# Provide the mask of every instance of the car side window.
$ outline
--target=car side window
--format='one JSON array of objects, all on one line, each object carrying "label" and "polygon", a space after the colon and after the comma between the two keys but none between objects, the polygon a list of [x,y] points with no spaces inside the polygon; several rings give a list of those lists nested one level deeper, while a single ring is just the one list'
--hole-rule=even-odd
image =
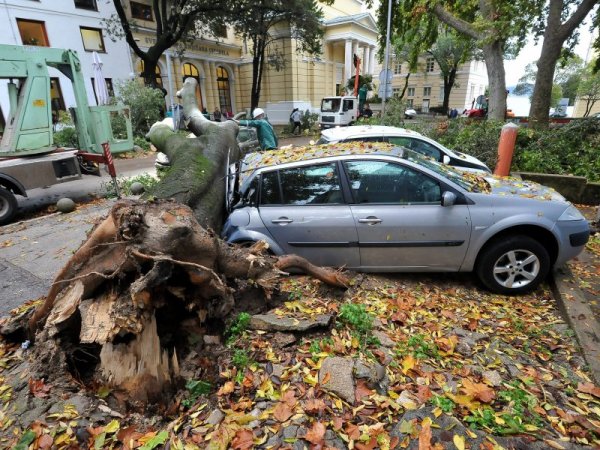
[{"label": "car side window", "polygon": [[269,195],[261,195],[261,205],[267,205],[272,204],[301,205],[338,204],[343,202],[341,187],[335,163],[325,164],[299,167],[279,170],[279,179],[282,188],[281,191],[283,197],[280,202],[278,194],[271,195],[270,193],[275,191],[270,184],[273,180],[263,175],[263,187],[261,192],[265,192]]},{"label": "car side window", "polygon": [[261,186],[260,201],[261,205],[266,205],[281,204],[281,194],[279,186],[278,171],[274,171],[270,172],[262,173],[261,182]]},{"label": "car side window", "polygon": [[410,149],[414,151],[424,155],[432,158],[437,161],[441,161],[443,156],[441,151],[437,148],[431,144],[422,140],[409,137],[389,137],[389,142],[395,145],[399,145]]},{"label": "car side window", "polygon": [[426,175],[414,169],[386,161],[350,161],[343,164],[351,185],[354,202],[360,204],[368,203],[391,204],[441,204],[441,190],[438,182]]}]

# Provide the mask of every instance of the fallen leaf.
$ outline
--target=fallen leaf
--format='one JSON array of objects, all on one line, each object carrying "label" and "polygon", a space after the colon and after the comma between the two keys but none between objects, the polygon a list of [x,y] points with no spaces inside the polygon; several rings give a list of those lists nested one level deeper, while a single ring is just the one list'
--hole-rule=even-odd
[{"label": "fallen leaf", "polygon": [[343,424],[343,420],[341,417],[337,416],[335,416],[332,420],[333,429],[336,431],[338,431],[342,428]]},{"label": "fallen leaf", "polygon": [[288,420],[293,414],[293,410],[292,409],[287,403],[283,402],[279,402],[276,406],[274,410],[274,418],[280,422],[284,422]]},{"label": "fallen leaf", "polygon": [[367,383],[365,380],[358,380],[357,383],[355,390],[355,397],[358,402],[360,402],[363,397],[367,397],[372,395],[373,391],[372,390],[368,388]]},{"label": "fallen leaf", "polygon": [[312,414],[316,414],[322,412],[326,407],[325,402],[321,399],[310,399],[304,402],[302,407],[305,412]]},{"label": "fallen leaf", "polygon": [[311,443],[315,445],[322,445],[324,442],[326,427],[320,422],[315,422],[311,428],[307,432],[304,439]]},{"label": "fallen leaf", "polygon": [[251,430],[246,429],[242,429],[237,431],[231,443],[232,448],[236,450],[244,450],[252,448],[254,445],[254,435]]},{"label": "fallen leaf", "polygon": [[50,391],[50,386],[44,383],[44,379],[36,380],[29,378],[29,390],[31,394],[38,398],[43,398],[48,396]]},{"label": "fallen leaf", "polygon": [[346,425],[345,432],[348,436],[350,440],[358,440],[360,437],[360,431],[358,426],[350,423]]},{"label": "fallen leaf", "polygon": [[488,386],[482,383],[475,383],[470,380],[465,378],[462,382],[462,390],[468,395],[472,397],[477,400],[481,401],[485,403],[490,403],[495,397],[495,391]]},{"label": "fallen leaf", "polygon": [[595,386],[593,383],[579,383],[577,389],[580,392],[590,394],[596,397],[600,398],[600,387]]},{"label": "fallen leaf", "polygon": [[233,392],[235,386],[233,381],[228,381],[218,390],[217,395],[220,396],[227,395]]},{"label": "fallen leaf", "polygon": [[322,382],[320,384],[324,385],[328,383],[330,380],[331,376],[330,372],[326,372],[324,376]]},{"label": "fallen leaf", "polygon": [[422,422],[421,426],[421,430],[419,434],[419,439],[418,450],[431,450],[431,439],[432,435],[431,428],[431,420],[427,416]]},{"label": "fallen leaf", "polygon": [[465,450],[465,440],[464,436],[459,435],[455,434],[453,437],[453,442],[457,450]]}]

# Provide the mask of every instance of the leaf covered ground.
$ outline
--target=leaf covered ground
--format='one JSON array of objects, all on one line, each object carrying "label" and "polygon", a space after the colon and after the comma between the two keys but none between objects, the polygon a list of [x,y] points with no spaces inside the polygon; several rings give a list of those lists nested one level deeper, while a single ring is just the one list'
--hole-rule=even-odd
[{"label": "leaf covered ground", "polygon": [[[351,288],[343,294],[306,277],[292,277],[281,286],[284,300],[271,314],[299,321],[329,314],[335,318],[330,327],[294,334],[253,329],[249,314],[241,314],[230,320],[221,339],[208,340],[194,334],[188,337],[192,349],[182,364],[185,379],[168,406],[149,405],[139,410],[122,399],[122,394],[100,385],[83,385],[66,373],[64,385],[52,385],[14,368],[27,359],[28,351],[4,342],[0,351],[1,448],[31,449],[104,448],[124,449],[269,448],[412,448],[425,449],[575,448],[600,445],[600,387],[593,384],[569,328],[558,315],[554,299],[547,288],[519,298],[491,295],[473,285],[469,276],[354,275]],[[46,405],[30,426],[22,428],[15,416],[25,393],[28,408]]]}]

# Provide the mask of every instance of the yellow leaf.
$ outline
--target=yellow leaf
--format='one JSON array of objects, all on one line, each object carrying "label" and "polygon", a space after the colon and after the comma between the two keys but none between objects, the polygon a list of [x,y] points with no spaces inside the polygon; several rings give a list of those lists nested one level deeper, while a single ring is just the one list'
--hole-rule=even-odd
[{"label": "yellow leaf", "polygon": [[465,428],[466,433],[468,434],[471,439],[476,439],[478,437],[476,433],[467,428],[466,430]]},{"label": "yellow leaf", "polygon": [[504,425],[506,422],[501,417],[496,415],[494,418],[495,422],[499,425]]},{"label": "yellow leaf", "polygon": [[453,442],[455,446],[458,450],[464,450],[465,448],[465,440],[464,436],[457,435],[455,434],[453,438]]},{"label": "yellow leaf", "polygon": [[409,355],[403,360],[402,365],[402,370],[403,374],[407,374],[409,370],[413,369],[415,366],[415,358],[411,355]]},{"label": "yellow leaf", "polygon": [[113,420],[105,427],[104,431],[107,433],[113,433],[120,429],[120,424],[117,420]]},{"label": "yellow leaf", "polygon": [[443,412],[441,408],[437,407],[435,407],[432,411],[432,412],[434,415],[434,417],[438,418]]}]

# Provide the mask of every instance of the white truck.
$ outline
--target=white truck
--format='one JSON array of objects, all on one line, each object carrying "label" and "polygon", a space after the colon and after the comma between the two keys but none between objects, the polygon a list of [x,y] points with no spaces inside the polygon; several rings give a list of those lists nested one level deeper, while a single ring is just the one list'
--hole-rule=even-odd
[{"label": "white truck", "polygon": [[359,115],[358,106],[358,100],[356,96],[334,96],[323,98],[321,102],[320,115],[319,122],[321,129],[325,129],[340,126],[345,126],[352,125],[357,119]]}]

